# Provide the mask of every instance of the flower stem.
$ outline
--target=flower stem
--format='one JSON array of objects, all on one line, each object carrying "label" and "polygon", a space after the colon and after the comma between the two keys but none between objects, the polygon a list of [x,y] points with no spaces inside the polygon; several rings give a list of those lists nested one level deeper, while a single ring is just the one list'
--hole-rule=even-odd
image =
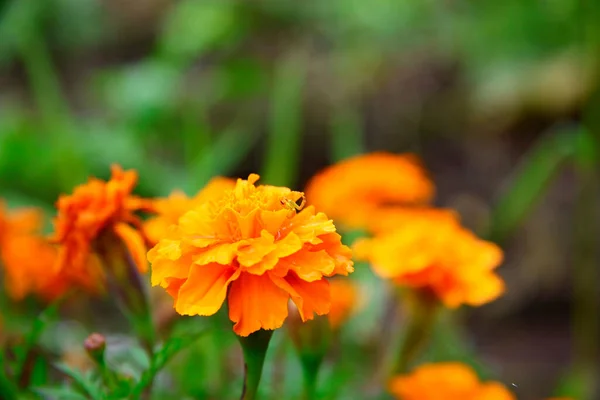
[{"label": "flower stem", "polygon": [[316,391],[318,374],[320,369],[321,364],[323,360],[323,354],[304,354],[300,356],[303,370],[304,386],[304,394],[306,400],[312,400],[316,398]]},{"label": "flower stem", "polygon": [[410,303],[410,308],[408,318],[408,325],[404,334],[396,362],[393,369],[393,373],[402,373],[406,372],[410,365],[419,354],[429,339],[431,331],[437,312],[437,301],[426,293],[419,292],[415,292],[415,296]]},{"label": "flower stem", "polygon": [[273,331],[271,330],[259,330],[246,337],[238,337],[240,343],[242,348],[244,359],[244,383],[241,400],[256,400],[258,388],[262,373],[265,357]]}]

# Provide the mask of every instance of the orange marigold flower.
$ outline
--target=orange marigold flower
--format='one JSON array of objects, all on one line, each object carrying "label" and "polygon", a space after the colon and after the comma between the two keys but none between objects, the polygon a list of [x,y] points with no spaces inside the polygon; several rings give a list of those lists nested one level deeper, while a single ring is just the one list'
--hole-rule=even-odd
[{"label": "orange marigold flower", "polygon": [[144,224],[144,233],[152,244],[156,244],[167,232],[170,225],[176,224],[181,216],[186,212],[198,205],[202,203],[219,197],[227,190],[231,190],[235,185],[235,180],[222,177],[215,177],[204,188],[193,197],[189,198],[186,194],[180,191],[174,191],[169,197],[152,200],[150,208],[157,215],[147,220]]},{"label": "orange marigold flower", "polygon": [[143,200],[130,194],[137,182],[137,174],[134,170],[124,171],[118,166],[112,166],[111,180],[105,181],[91,177],[88,182],[76,188],[72,195],[61,196],[57,202],[58,214],[54,221],[55,231],[52,240],[59,244],[58,263],[60,270],[64,270],[72,280],[93,291],[97,291],[104,280],[104,274],[100,262],[94,248],[95,241],[105,233],[115,234],[124,243],[139,271],[146,272],[147,264],[145,256],[146,248],[144,239],[136,228],[141,227],[141,222],[133,212],[147,206]]},{"label": "orange marigold flower", "polygon": [[312,178],[305,189],[308,201],[337,221],[350,228],[363,228],[374,210],[390,205],[411,205],[428,203],[434,195],[434,186],[423,169],[417,157],[411,154],[394,154],[381,152],[357,156],[347,159],[325,169]]},{"label": "orange marigold flower", "polygon": [[355,308],[358,295],[358,290],[355,283],[347,279],[334,279],[330,281],[331,293],[331,304],[330,311],[328,315],[329,321],[332,329],[338,329],[350,316]]},{"label": "orange marigold flower", "polygon": [[228,297],[229,318],[235,323],[233,330],[242,337],[261,329],[271,330],[281,327],[288,314],[288,299],[292,299],[297,306],[303,320],[313,319],[315,312],[320,316],[330,311],[330,288],[326,278],[337,274],[346,275],[353,271],[350,249],[342,244],[333,222],[324,213],[316,213],[314,207],[303,207],[297,203],[304,195],[286,188],[264,185],[254,186],[259,176],[253,173],[247,180],[239,179],[233,190],[227,191],[218,200],[206,202],[183,215],[179,220],[147,255],[152,265],[152,284],[163,286],[174,299],[175,310],[181,315],[214,315]]},{"label": "orange marigold flower", "polygon": [[515,400],[516,398],[505,386],[497,382],[480,382],[475,372],[469,366],[456,362],[448,362],[446,363],[426,364],[417,368],[410,374],[396,377],[391,380],[389,390],[397,399],[406,400]]},{"label": "orange marigold flower", "polygon": [[493,243],[479,239],[470,231],[462,227],[454,213],[447,211],[438,213],[436,217],[431,214],[417,214],[412,218],[408,218],[394,230],[384,232],[370,239],[362,239],[355,243],[356,256],[369,261],[375,273],[384,278],[392,280],[399,285],[420,289],[432,292],[448,307],[454,308],[462,304],[479,305],[492,301],[504,292],[504,282],[493,270],[501,263],[503,256],[501,249]]},{"label": "orange marigold flower", "polygon": [[36,209],[23,209],[8,213],[3,202],[0,202],[0,256],[1,262],[4,267],[6,291],[13,300],[20,300],[30,294],[36,294],[48,300],[55,298],[63,292],[65,288],[57,277],[57,272],[54,266],[56,251],[50,244],[39,235],[42,222],[42,213]]}]

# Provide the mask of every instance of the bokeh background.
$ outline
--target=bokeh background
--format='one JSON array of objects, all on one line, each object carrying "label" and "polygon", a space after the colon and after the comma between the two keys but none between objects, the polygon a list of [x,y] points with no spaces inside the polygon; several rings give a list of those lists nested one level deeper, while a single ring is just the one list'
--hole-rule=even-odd
[{"label": "bokeh background", "polygon": [[[179,187],[192,195],[214,175],[242,176],[259,171],[264,182],[301,188],[317,170],[348,156],[372,150],[419,153],[438,187],[436,205],[458,209],[467,227],[505,247],[507,260],[499,272],[507,280],[508,293],[494,304],[460,313],[467,329],[445,350],[477,355],[523,399],[542,398],[560,386],[578,386],[599,370],[599,239],[598,152],[600,53],[600,3],[590,0],[302,0],[0,0],[0,196],[13,206],[40,205],[51,215],[55,199],[92,175],[107,177],[111,162],[140,170],[139,195],[162,196]],[[442,331],[448,338],[459,333]]]}]

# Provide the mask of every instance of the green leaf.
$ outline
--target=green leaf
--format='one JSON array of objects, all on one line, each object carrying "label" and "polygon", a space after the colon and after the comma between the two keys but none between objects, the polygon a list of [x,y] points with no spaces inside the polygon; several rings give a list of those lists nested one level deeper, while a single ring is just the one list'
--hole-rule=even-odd
[{"label": "green leaf", "polygon": [[363,153],[365,149],[364,142],[362,120],[359,112],[349,107],[345,107],[336,109],[331,122],[331,133],[332,137],[331,152],[333,161],[339,161],[349,157]]},{"label": "green leaf", "polygon": [[156,351],[152,359],[150,368],[144,372],[140,381],[134,390],[134,394],[140,395],[145,387],[151,384],[156,374],[178,353],[191,345],[209,330],[203,329],[197,331],[188,333],[180,336],[173,336],[166,340],[161,347],[161,348]]},{"label": "green leaf", "polygon": [[67,387],[56,388],[50,387],[39,387],[33,389],[33,392],[39,394],[43,399],[50,400],[89,400],[89,398],[75,391],[71,388]]},{"label": "green leaf", "polygon": [[217,139],[196,158],[190,167],[190,179],[188,179],[188,188],[191,193],[195,193],[213,177],[217,175],[227,175],[246,157],[258,139],[258,135],[241,128],[236,123],[218,135]]},{"label": "green leaf", "polygon": [[79,371],[73,369],[67,365],[61,362],[57,362],[59,363],[54,364],[57,369],[72,379],[74,383],[89,395],[92,400],[101,400],[104,398],[102,390],[99,380],[94,381],[91,375],[84,375]]},{"label": "green leaf", "polygon": [[534,206],[559,171],[564,162],[574,155],[578,138],[573,129],[568,129],[540,137],[533,147],[522,159],[520,165],[516,168],[508,185],[497,201],[495,209],[492,215],[492,224],[491,239],[497,242],[503,241],[510,233],[516,229],[527,215],[528,211]]},{"label": "green leaf", "polygon": [[262,176],[264,182],[273,185],[293,186],[297,173],[300,154],[302,94],[306,72],[306,59],[304,54],[291,54],[279,61],[275,74],[270,102],[270,128],[268,133],[267,146]]},{"label": "green leaf", "polygon": [[25,343],[23,347],[18,349],[16,353],[17,360],[15,370],[15,376],[20,377],[24,370],[26,364],[29,360],[30,354],[40,337],[45,328],[48,324],[56,319],[58,308],[64,297],[55,302],[39,314],[32,324],[32,326],[28,334],[25,339]]},{"label": "green leaf", "polygon": [[159,40],[160,55],[179,61],[188,62],[209,50],[222,45],[226,42],[236,38],[241,33],[242,23],[238,20],[235,2],[223,1],[205,1],[185,0],[176,3],[166,18],[162,34]]},{"label": "green leaf", "polygon": [[101,95],[108,105],[117,113],[146,126],[150,125],[168,110],[174,106],[176,97],[179,92],[181,74],[178,69],[167,63],[154,60],[149,60],[117,70],[106,71],[99,76],[98,81]]}]

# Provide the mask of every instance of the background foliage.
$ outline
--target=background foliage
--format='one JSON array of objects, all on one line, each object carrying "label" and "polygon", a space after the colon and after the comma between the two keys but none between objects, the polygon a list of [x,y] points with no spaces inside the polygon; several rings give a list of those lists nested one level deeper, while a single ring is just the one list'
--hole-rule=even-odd
[{"label": "background foliage", "polygon": [[[583,0],[436,0],[228,1],[172,0],[0,0],[0,194],[11,206],[40,205],[51,215],[54,199],[91,175],[106,177],[111,162],[140,170],[139,195],[164,196],[177,187],[193,194],[214,175],[243,176],[258,170],[265,182],[302,188],[308,178],[325,165],[353,154],[375,150],[420,153],[438,185],[437,205],[457,208],[468,226],[505,247],[508,257],[502,273],[510,290],[504,298],[482,309],[461,314],[462,325],[444,325],[431,349],[430,359],[462,359],[478,366],[480,371],[517,384],[520,399],[539,398],[555,391],[576,395],[598,365],[598,325],[597,256],[598,213],[600,4]],[[233,398],[238,393],[240,376],[228,376],[240,360],[235,351],[228,360],[216,356],[235,339],[212,329],[168,364],[175,374],[156,377],[156,386],[166,396],[175,390],[195,398]],[[356,369],[378,338],[373,336],[382,320],[377,297],[348,326],[341,341],[351,350],[333,356],[321,378],[323,397],[352,398]],[[300,393],[300,369],[283,334],[276,334],[262,385],[275,399]],[[127,345],[126,325],[109,305],[99,301],[90,317],[90,325],[111,333],[109,349],[118,349],[114,363],[135,376],[150,362]],[[48,332],[43,340],[52,353],[63,354],[90,333],[82,324],[67,320]],[[183,320],[199,329],[214,322]],[[366,270],[358,272],[367,283],[375,280]]]}]

